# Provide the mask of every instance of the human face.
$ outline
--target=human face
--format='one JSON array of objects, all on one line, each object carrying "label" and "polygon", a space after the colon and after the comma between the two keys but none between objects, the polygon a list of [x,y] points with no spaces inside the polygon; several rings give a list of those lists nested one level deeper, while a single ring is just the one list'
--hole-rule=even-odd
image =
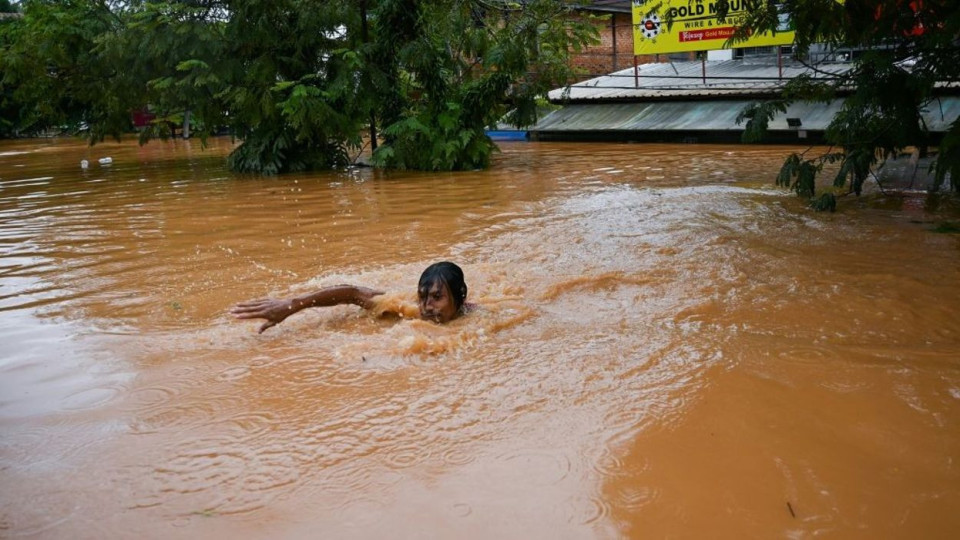
[{"label": "human face", "polygon": [[438,280],[426,287],[422,287],[418,291],[420,315],[421,319],[442,323],[448,322],[457,316],[458,311],[448,286],[444,283]]}]

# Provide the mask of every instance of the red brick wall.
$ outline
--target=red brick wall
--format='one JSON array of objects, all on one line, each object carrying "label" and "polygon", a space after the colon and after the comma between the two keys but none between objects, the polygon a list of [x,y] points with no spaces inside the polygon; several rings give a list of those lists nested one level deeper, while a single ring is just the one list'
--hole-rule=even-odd
[{"label": "red brick wall", "polygon": [[[597,27],[601,42],[588,48],[573,57],[573,65],[581,69],[583,73],[581,80],[607,74],[633,66],[633,42],[631,14],[614,14],[594,16],[593,20]],[[614,51],[614,40],[617,47]]]},{"label": "red brick wall", "polygon": [[[572,62],[575,67],[580,68],[582,73],[575,82],[593,78],[633,67],[633,39],[631,14],[626,13],[613,14],[594,16],[593,19],[597,27],[601,41],[599,44],[589,47],[579,54],[574,55]],[[649,63],[657,61],[655,55],[644,55],[637,58],[639,64]],[[685,54],[690,60],[695,59],[695,53]],[[667,55],[661,55],[660,62],[667,62]],[[633,84],[631,77],[629,84]],[[616,46],[614,51],[614,41]]]}]

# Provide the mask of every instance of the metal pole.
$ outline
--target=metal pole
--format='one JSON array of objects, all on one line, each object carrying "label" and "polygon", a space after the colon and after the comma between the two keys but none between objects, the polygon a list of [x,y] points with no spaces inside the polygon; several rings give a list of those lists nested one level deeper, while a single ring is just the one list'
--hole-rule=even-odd
[{"label": "metal pole", "polygon": [[777,48],[778,54],[778,76],[779,80],[782,80],[782,48],[778,44]]},{"label": "metal pole", "polygon": [[706,77],[705,60],[705,56],[701,56],[702,70],[702,80],[705,87],[706,85]]},{"label": "metal pole", "polygon": [[612,61],[613,71],[617,71],[617,62],[618,56],[617,39],[616,20],[617,14],[613,13],[611,16],[612,47]]},{"label": "metal pole", "polygon": [[634,72],[635,84],[635,88],[639,88],[639,80],[638,59],[637,55],[633,55]]},{"label": "metal pole", "polygon": [[189,139],[191,136],[190,128],[191,118],[191,110],[186,110],[184,114],[183,120],[182,139]]}]

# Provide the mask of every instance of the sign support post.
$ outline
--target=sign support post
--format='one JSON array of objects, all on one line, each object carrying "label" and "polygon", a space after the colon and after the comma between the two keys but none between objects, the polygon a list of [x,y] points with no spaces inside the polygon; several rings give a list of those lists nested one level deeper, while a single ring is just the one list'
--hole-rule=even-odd
[{"label": "sign support post", "polygon": [[782,65],[783,67],[782,58],[782,49],[778,44],[777,48],[778,68],[778,79],[782,81],[783,76],[782,71]]}]

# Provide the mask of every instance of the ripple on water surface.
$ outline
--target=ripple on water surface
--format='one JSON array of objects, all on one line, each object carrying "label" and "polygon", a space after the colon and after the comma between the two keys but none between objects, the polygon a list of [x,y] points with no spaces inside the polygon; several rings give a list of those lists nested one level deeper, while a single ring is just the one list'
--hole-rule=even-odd
[{"label": "ripple on water surface", "polygon": [[73,494],[68,491],[58,491],[29,497],[23,501],[22,510],[14,514],[0,513],[0,535],[8,531],[13,533],[10,537],[32,537],[49,533],[59,527],[63,526],[78,516],[77,505],[70,500]]},{"label": "ripple on water surface", "polygon": [[117,386],[115,387],[106,387],[86,389],[72,394],[68,396],[61,401],[61,409],[68,411],[78,411],[98,408],[111,401],[124,390],[122,387]]},{"label": "ripple on water surface", "polygon": [[548,486],[557,484],[565,480],[571,472],[572,466],[571,461],[565,450],[523,449],[502,454],[485,463],[485,482],[500,484],[506,481],[519,478],[533,486]]},{"label": "ripple on water surface", "polygon": [[[837,407],[852,402],[847,423],[815,399],[803,404],[855,447],[879,449],[909,477],[956,483],[954,471],[940,464],[953,443],[960,379],[954,377],[957,307],[955,239],[893,224],[891,215],[813,214],[787,194],[759,186],[782,161],[782,149],[526,144],[498,155],[491,170],[441,174],[371,171],[234,178],[222,167],[225,150],[206,162],[180,141],[162,147],[111,146],[116,167],[80,173],[78,160],[104,148],[76,145],[38,153],[0,152],[0,263],[0,324],[15,354],[0,361],[2,387],[43,397],[2,402],[14,425],[1,440],[6,475],[54,479],[46,482],[9,482],[15,489],[1,495],[0,535],[52,535],[81,513],[134,534],[173,525],[221,534],[255,521],[266,535],[283,535],[281,515],[348,536],[435,534],[429,527],[414,530],[396,508],[438,507],[452,537],[476,523],[493,523],[505,537],[629,536],[606,527],[625,516],[696,512],[655,474],[678,466],[642,445],[652,426],[682,430],[711,384],[726,385],[728,369],[783,396],[805,385]],[[259,335],[256,323],[229,320],[228,306],[247,297],[291,295],[342,282],[380,287],[404,301],[401,319],[376,319],[351,306],[300,314]],[[440,258],[463,263],[477,311],[444,326],[413,319],[416,278],[425,265]],[[828,461],[805,456],[800,468],[811,484],[866,485],[848,508],[865,508],[879,483],[834,472],[835,445]],[[776,404],[753,395],[736,395],[744,414],[732,420],[717,413],[718,428],[738,428]],[[807,501],[818,528],[836,527],[839,499]],[[952,496],[948,489],[911,490],[905,481],[902,499],[927,507]],[[791,448],[824,438],[814,422],[783,435]],[[72,321],[76,328],[46,340],[41,323],[59,328]],[[887,412],[882,422],[856,414],[861,404]],[[798,536],[815,534],[804,517],[790,522]],[[120,374],[103,378],[92,367],[106,365]],[[908,447],[926,454],[896,463]],[[70,379],[69,372],[98,374],[95,380]],[[81,348],[87,341],[103,345],[99,355]],[[781,523],[758,536],[784,536]],[[689,467],[705,464],[694,451]],[[694,533],[676,520],[677,534]],[[731,494],[749,488],[724,484]]]},{"label": "ripple on water surface", "polygon": [[[161,462],[154,467],[144,488],[148,492],[133,502],[134,508],[170,504],[181,510],[200,510],[223,514],[246,513],[261,508],[275,498],[288,492],[300,478],[303,467],[309,460],[309,456],[285,445],[263,441],[253,445],[241,437],[224,435],[216,437],[199,437],[168,446],[162,453]],[[177,494],[178,498],[171,498],[169,494]]]}]

